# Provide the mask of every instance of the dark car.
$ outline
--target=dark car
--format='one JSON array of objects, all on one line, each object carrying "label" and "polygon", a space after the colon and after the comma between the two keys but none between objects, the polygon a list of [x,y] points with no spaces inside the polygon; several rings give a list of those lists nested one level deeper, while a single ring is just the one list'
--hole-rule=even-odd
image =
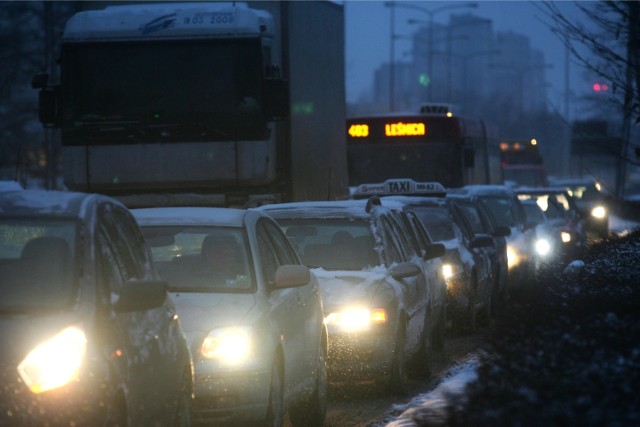
[{"label": "dark car", "polygon": [[491,294],[491,312],[496,312],[501,310],[506,302],[508,290],[508,269],[507,238],[511,233],[511,229],[504,225],[498,225],[492,213],[481,201],[462,189],[461,191],[448,191],[447,196],[448,202],[454,204],[461,215],[465,218],[474,237],[491,236],[495,244],[485,247],[491,262],[491,272],[493,279],[493,286]]},{"label": "dark car", "polygon": [[586,178],[582,179],[559,179],[550,181],[552,186],[564,188],[573,199],[577,208],[583,219],[586,230],[594,233],[602,237],[609,236],[609,208],[610,202],[609,197],[605,191],[603,191],[601,184],[594,179]]},{"label": "dark car", "polygon": [[586,234],[582,218],[573,199],[564,188],[558,187],[522,187],[515,190],[519,200],[535,200],[545,213],[550,222],[557,230],[560,235],[562,243],[562,252],[565,258],[569,258],[581,255],[586,245]]},{"label": "dark car", "polygon": [[0,392],[0,425],[191,425],[193,365],[178,315],[164,283],[158,280],[141,232],[129,211],[117,201],[104,196],[67,192],[35,190],[0,191],[0,341],[0,370],[2,381]]}]

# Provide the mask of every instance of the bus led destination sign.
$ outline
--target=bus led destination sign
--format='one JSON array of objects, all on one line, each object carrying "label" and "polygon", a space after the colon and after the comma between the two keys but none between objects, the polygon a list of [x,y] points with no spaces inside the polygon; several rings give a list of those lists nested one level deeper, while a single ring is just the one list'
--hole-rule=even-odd
[{"label": "bus led destination sign", "polygon": [[395,123],[385,123],[385,136],[397,137],[404,136],[424,136],[426,133],[426,127],[424,123],[420,122],[412,123],[408,123],[399,122]]}]

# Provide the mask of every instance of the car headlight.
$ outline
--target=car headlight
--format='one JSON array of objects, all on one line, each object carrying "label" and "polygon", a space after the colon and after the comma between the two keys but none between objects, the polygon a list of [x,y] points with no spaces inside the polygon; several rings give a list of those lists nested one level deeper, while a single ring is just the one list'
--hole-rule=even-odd
[{"label": "car headlight", "polygon": [[566,231],[561,231],[561,239],[563,243],[569,243],[572,239],[571,233]]},{"label": "car headlight", "polygon": [[519,264],[521,260],[521,258],[517,250],[514,246],[510,245],[507,245],[507,251],[508,267],[509,269],[513,268]]},{"label": "car headlight", "polygon": [[594,207],[591,211],[591,216],[598,219],[602,219],[606,217],[607,216],[607,212],[605,207],[600,205]]},{"label": "car headlight", "polygon": [[335,326],[346,331],[354,331],[365,330],[374,325],[387,323],[387,314],[385,308],[375,308],[371,309],[365,308],[348,308],[340,311],[328,313],[325,318],[325,324],[328,326]]},{"label": "car headlight", "polygon": [[452,264],[446,263],[442,265],[442,273],[445,280],[447,280],[451,279],[454,275],[454,267]]},{"label": "car headlight", "polygon": [[32,349],[17,367],[20,377],[33,393],[40,393],[62,387],[77,379],[86,353],[87,340],[83,330],[78,327],[71,326],[64,329],[52,337]]},{"label": "car headlight", "polygon": [[535,242],[535,249],[537,254],[541,256],[546,256],[550,254],[552,248],[551,244],[547,238],[541,237],[543,238],[538,238]]},{"label": "car headlight", "polygon": [[251,329],[248,327],[222,327],[211,330],[201,345],[200,353],[206,358],[220,361],[229,364],[238,364],[247,360],[251,353]]}]

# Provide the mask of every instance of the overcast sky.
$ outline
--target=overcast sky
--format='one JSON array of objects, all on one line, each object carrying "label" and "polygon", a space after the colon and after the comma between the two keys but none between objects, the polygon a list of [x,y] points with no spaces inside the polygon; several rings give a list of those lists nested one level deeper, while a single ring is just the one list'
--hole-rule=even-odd
[{"label": "overcast sky", "polygon": [[[347,101],[352,102],[360,98],[364,92],[370,91],[373,83],[374,70],[382,63],[389,62],[390,50],[390,8],[385,6],[383,1],[345,0],[346,80]],[[546,63],[552,64],[553,68],[545,70],[550,101],[561,107],[565,86],[565,48],[561,42],[542,21],[549,20],[539,7],[541,2],[523,1],[487,1],[479,0],[476,8],[467,8],[463,7],[440,11],[434,14],[434,22],[443,24],[448,23],[450,14],[469,13],[492,20],[494,32],[506,32],[511,31],[528,36],[532,47],[544,52]],[[406,24],[409,18],[428,20],[428,14],[409,8],[395,7],[395,33],[404,36],[412,35],[417,29],[416,25]],[[583,79],[583,72],[574,64],[570,64],[570,89],[577,94],[589,90],[588,82]],[[468,1],[420,1],[412,3],[429,10],[434,10],[446,5],[456,4],[463,5]],[[396,62],[402,59],[402,53],[410,50],[410,40],[396,40],[395,50]],[[565,1],[559,4],[564,11],[572,16],[578,17],[573,2]]]}]

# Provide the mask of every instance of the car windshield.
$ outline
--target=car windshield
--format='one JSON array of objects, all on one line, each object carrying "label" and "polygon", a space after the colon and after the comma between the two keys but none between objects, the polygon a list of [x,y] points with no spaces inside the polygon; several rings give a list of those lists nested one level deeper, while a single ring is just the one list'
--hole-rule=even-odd
[{"label": "car windshield", "polygon": [[246,292],[254,289],[251,273],[248,262],[248,247],[245,240],[243,230],[238,228],[209,227],[142,226],[147,243],[150,247],[156,268],[161,278],[167,281],[172,290],[187,292]]},{"label": "car windshield", "polygon": [[456,237],[454,226],[451,217],[446,208],[438,207],[412,207],[428,231],[432,239],[438,242],[456,239]]},{"label": "car windshield", "polygon": [[516,219],[514,216],[511,206],[511,200],[509,197],[493,196],[482,196],[481,200],[491,212],[495,219],[497,224],[512,227],[516,226]]},{"label": "car windshield", "polygon": [[553,219],[564,218],[570,216],[570,206],[568,200],[564,194],[519,194],[518,197],[521,200],[534,200],[546,214],[548,218]]},{"label": "car windshield", "polygon": [[545,219],[544,215],[540,208],[534,203],[523,203],[523,207],[528,221],[533,222],[537,224],[544,223]]},{"label": "car windshield", "polygon": [[327,270],[347,270],[358,271],[381,264],[380,258],[375,249],[375,241],[369,223],[364,220],[356,220],[348,218],[337,218],[325,219],[319,218],[309,219],[276,219],[284,230],[300,254],[304,263],[311,268],[323,268]]},{"label": "car windshield", "polygon": [[19,219],[0,219],[0,312],[27,312],[37,310],[53,310],[65,307],[72,303],[76,288],[76,280],[73,267],[75,263],[76,222],[71,220]]}]

